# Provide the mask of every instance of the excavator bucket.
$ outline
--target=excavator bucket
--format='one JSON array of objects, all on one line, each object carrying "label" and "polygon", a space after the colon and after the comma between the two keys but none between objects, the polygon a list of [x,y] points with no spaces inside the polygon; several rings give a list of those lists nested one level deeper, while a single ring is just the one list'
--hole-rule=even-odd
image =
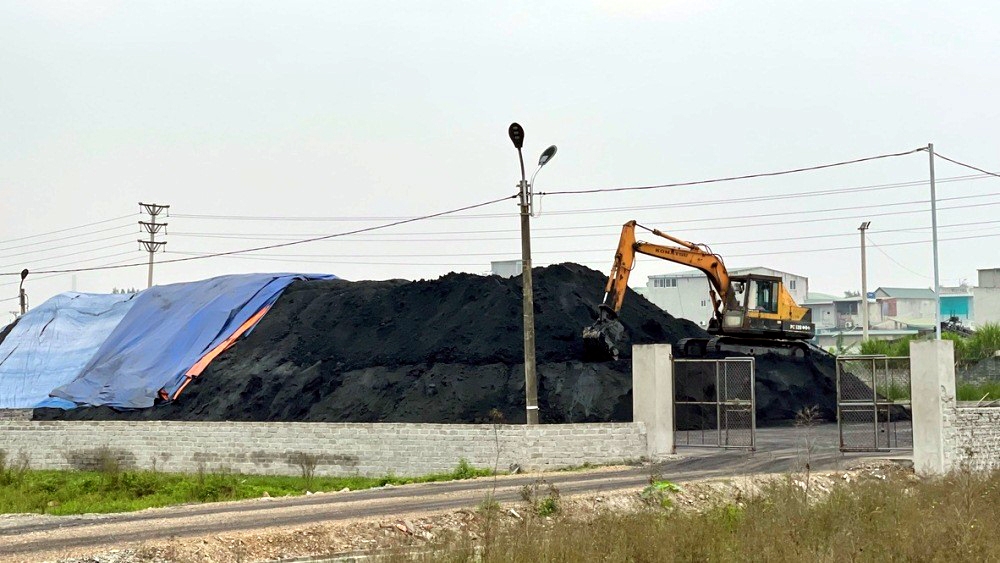
[{"label": "excavator bucket", "polygon": [[612,310],[602,305],[599,319],[592,325],[583,329],[584,361],[605,361],[616,360],[628,344],[626,330]]}]

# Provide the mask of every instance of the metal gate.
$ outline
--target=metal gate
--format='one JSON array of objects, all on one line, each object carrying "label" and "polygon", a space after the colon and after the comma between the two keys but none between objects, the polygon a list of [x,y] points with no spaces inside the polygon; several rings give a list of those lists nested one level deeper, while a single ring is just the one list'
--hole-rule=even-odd
[{"label": "metal gate", "polygon": [[674,359],[674,383],[675,445],[682,446],[755,449],[755,366],[753,358],[727,358],[723,359]]},{"label": "metal gate", "polygon": [[840,451],[848,452],[886,451],[912,449],[911,386],[909,357],[869,356],[837,356],[837,416],[840,439]]}]

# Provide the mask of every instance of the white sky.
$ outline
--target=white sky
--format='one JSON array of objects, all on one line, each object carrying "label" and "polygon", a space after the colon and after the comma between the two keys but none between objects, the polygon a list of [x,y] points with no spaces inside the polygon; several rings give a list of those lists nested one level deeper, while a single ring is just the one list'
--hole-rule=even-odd
[{"label": "white sky", "polygon": [[[1000,6],[994,2],[611,1],[473,2],[1,2],[0,16],[0,272],[145,260],[136,241],[139,200],[171,204],[166,259],[247,247],[378,224],[382,218],[420,215],[514,193],[518,162],[505,130],[515,120],[524,125],[529,165],[548,144],[558,144],[559,154],[538,177],[538,191],[667,183],[798,167],[906,150],[933,142],[941,154],[998,171]],[[812,291],[840,292],[860,286],[857,227],[866,215],[872,220],[871,240],[885,249],[869,251],[869,286],[931,286],[930,244],[890,245],[930,239],[928,204],[887,205],[928,200],[927,185],[756,202],[730,199],[927,180],[927,156],[922,154],[781,178],[632,193],[544,198],[541,216],[533,220],[536,265],[573,260],[605,271],[611,264],[620,224],[630,219],[712,246],[733,267],[761,265],[808,275]],[[159,284],[237,272],[272,271],[329,272],[348,279],[429,278],[453,271],[485,272],[491,259],[517,259],[520,248],[515,204],[508,201],[461,218],[438,219],[380,232],[234,258],[218,258],[156,267]],[[975,269],[1000,266],[1000,178],[940,183],[939,198],[977,197],[940,202],[942,284],[975,281]],[[146,269],[140,267],[76,275],[78,290],[107,292],[115,286],[145,287]],[[32,276],[27,284],[33,305],[72,286],[72,276]],[[286,217],[360,218],[352,221],[256,221],[189,218],[190,214]],[[682,268],[646,257],[633,273],[633,285],[644,285],[646,276]],[[0,277],[0,311],[15,309],[16,277]],[[124,218],[60,234],[11,240],[118,217]],[[938,160],[939,179],[972,173]]]}]

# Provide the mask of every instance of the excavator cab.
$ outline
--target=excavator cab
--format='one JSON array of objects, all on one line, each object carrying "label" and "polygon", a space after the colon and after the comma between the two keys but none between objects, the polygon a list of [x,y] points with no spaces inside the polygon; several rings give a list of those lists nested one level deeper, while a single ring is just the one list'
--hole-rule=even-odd
[{"label": "excavator cab", "polygon": [[756,274],[730,276],[732,286],[731,297],[724,305],[721,322],[710,322],[708,329],[709,334],[747,338],[763,338],[779,340],[807,340],[815,335],[814,326],[811,322],[811,312],[808,308],[799,307],[785,288],[781,277]]}]

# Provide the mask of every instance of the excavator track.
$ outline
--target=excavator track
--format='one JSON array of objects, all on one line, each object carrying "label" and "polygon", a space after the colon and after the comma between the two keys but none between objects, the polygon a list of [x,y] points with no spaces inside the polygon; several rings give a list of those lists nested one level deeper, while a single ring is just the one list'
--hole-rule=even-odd
[{"label": "excavator track", "polygon": [[715,336],[706,338],[688,338],[680,340],[676,346],[683,357],[694,358],[704,357],[709,355],[730,353],[753,356],[772,354],[794,358],[805,358],[812,355],[830,355],[826,351],[809,342],[798,340],[777,340],[746,338],[740,338],[728,336]]}]

